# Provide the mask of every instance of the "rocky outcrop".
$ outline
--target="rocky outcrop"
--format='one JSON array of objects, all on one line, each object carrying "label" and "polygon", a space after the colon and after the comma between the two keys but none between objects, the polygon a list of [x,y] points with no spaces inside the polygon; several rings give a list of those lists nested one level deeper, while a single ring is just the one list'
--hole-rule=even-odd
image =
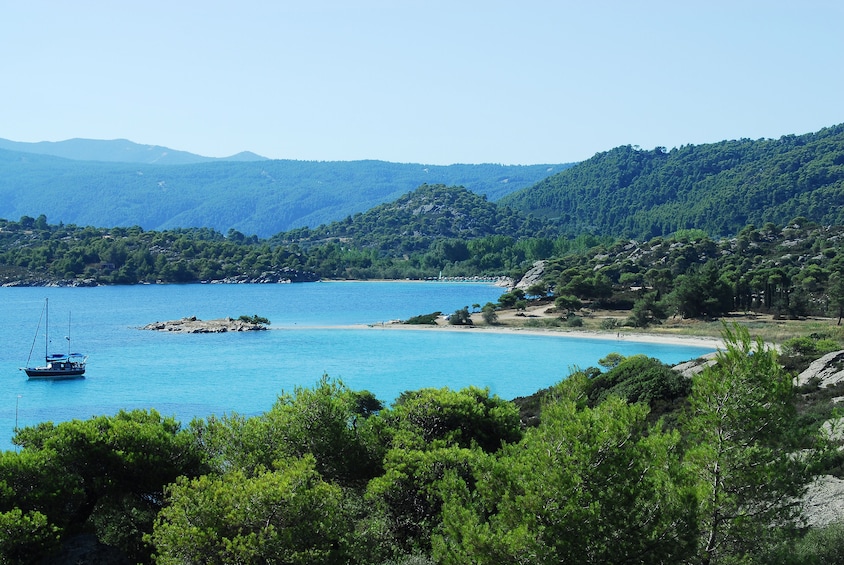
[{"label": "rocky outcrop", "polygon": [[91,287],[100,286],[95,279],[69,279],[53,280],[42,278],[27,278],[23,279],[16,279],[4,281],[0,286],[7,287]]},{"label": "rocky outcrop", "polygon": [[223,279],[210,281],[208,282],[219,284],[272,284],[302,282],[316,282],[320,280],[319,276],[312,272],[294,270],[296,269],[284,268],[264,272],[257,276],[241,275],[234,276]]},{"label": "rocky outcrop", "polygon": [[820,388],[832,386],[844,381],[844,351],[835,351],[825,355],[811,363],[808,368],[799,374],[795,380],[795,386],[803,386],[813,382]]},{"label": "rocky outcrop", "polygon": [[680,373],[687,378],[691,378],[695,375],[701,372],[706,368],[715,365],[717,361],[717,352],[712,352],[694,360],[688,361],[672,367],[672,369]]},{"label": "rocky outcrop", "polygon": [[522,290],[526,290],[535,283],[541,281],[545,268],[545,260],[540,260],[533,263],[533,265],[517,283],[515,287]]},{"label": "rocky outcrop", "polygon": [[841,520],[844,515],[844,480],[828,475],[822,475],[815,478],[809,485],[806,493],[802,499],[803,514],[807,526],[822,527]]},{"label": "rocky outcrop", "polygon": [[146,330],[181,333],[218,333],[252,331],[260,331],[268,329],[265,325],[232,318],[230,317],[205,321],[192,317],[188,317],[177,320],[162,322],[155,322],[142,327],[141,329]]},{"label": "rocky outcrop", "polygon": [[[321,279],[317,274],[309,271],[301,271],[285,267],[283,268],[265,271],[258,275],[237,275],[225,278],[205,281],[192,281],[197,283],[228,284],[270,284],[304,282],[316,282]],[[97,280],[92,278],[82,279],[51,279],[40,277],[26,277],[20,278],[6,277],[0,279],[0,286],[5,287],[92,287],[101,285]],[[157,283],[165,284],[162,280]]]}]

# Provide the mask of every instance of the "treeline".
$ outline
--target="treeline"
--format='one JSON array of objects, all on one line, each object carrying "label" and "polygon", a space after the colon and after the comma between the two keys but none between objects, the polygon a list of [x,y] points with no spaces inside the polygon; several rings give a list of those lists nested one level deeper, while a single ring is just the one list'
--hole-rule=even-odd
[{"label": "treeline", "polygon": [[[439,276],[464,276],[518,272],[526,263],[546,257],[551,253],[578,247],[584,249],[600,240],[590,236],[576,240],[541,238],[516,239],[508,236],[490,236],[469,240],[445,239],[433,241],[427,250],[399,256],[372,248],[359,248],[334,238],[305,246],[295,243],[280,245],[232,231],[224,235],[209,229],[174,230],[147,232],[139,228],[81,228],[74,226],[46,226],[43,219],[24,218],[17,222],[0,221],[0,279],[7,283],[19,281],[27,285],[60,280],[64,284],[135,284],[145,282],[178,283],[233,280],[275,281],[299,273],[312,273],[321,278],[360,279],[419,279]],[[409,241],[408,247],[419,245]],[[399,244],[398,253],[405,248]]]},{"label": "treeline", "polygon": [[[543,261],[542,273],[529,290],[528,297],[559,299],[562,310],[573,311],[583,305],[634,311],[629,323],[642,327],[670,316],[713,319],[732,311],[769,313],[793,319],[810,315],[841,316],[844,311],[844,226],[821,226],[800,216],[783,225],[746,226],[732,238],[712,239],[703,230],[683,230],[642,242],[584,235],[573,238],[555,235],[548,225],[488,201],[462,188],[425,185],[395,202],[313,230],[303,228],[264,240],[232,230],[225,235],[210,229],[172,230],[151,233],[137,227],[107,229],[48,224],[45,216],[24,218],[17,222],[0,220],[0,280],[7,284],[40,284],[61,279],[66,284],[133,284],[145,282],[184,283],[202,281],[256,282],[305,281],[320,278],[357,279],[420,279],[454,276],[509,276],[517,280],[538,261]],[[502,305],[512,308],[516,302],[505,300]]]},{"label": "treeline", "polygon": [[48,224],[46,216],[24,217],[17,221],[0,220],[0,266],[5,267],[7,281],[22,279],[54,279],[102,284],[133,284],[141,282],[177,282],[216,281],[238,277],[250,280],[274,279],[281,273],[293,271],[313,273],[322,278],[390,279],[485,275],[516,274],[532,262],[612,240],[588,235],[576,238],[558,237],[545,223],[498,206],[464,188],[439,185],[425,185],[390,204],[313,230],[305,228],[281,234],[267,240],[232,230],[225,235],[208,228],[146,231],[139,227],[109,229]]},{"label": "treeline", "polygon": [[641,239],[665,236],[682,229],[701,229],[713,236],[731,236],[749,224],[762,225],[768,222],[783,225],[792,218],[802,216],[824,225],[844,225],[841,194],[844,189],[844,123],[806,135],[788,135],[777,140],[765,139],[756,140],[744,139],[696,146],[689,145],[667,150],[661,146],[649,151],[625,145],[596,155],[592,158],[527,188],[502,198],[501,203],[519,210],[554,220],[566,234],[575,234],[587,232]]},{"label": "treeline", "polygon": [[271,410],[257,417],[228,416],[193,421],[186,427],[151,410],[20,429],[13,439],[20,451],[0,454],[0,557],[4,563],[30,563],[60,552],[61,544],[88,533],[126,562],[187,563],[395,564],[600,563],[840,563],[841,528],[800,530],[800,499],[814,473],[827,473],[839,463],[833,451],[819,445],[814,426],[802,426],[795,408],[792,376],[780,368],[775,354],[738,327],[724,330],[728,345],[716,364],[689,380],[653,359],[612,355],[601,361],[607,369],[579,372],[543,393],[538,421],[523,426],[517,406],[476,388],[406,391],[388,409],[367,391],[355,391],[325,377],[313,387],[282,394]]}]

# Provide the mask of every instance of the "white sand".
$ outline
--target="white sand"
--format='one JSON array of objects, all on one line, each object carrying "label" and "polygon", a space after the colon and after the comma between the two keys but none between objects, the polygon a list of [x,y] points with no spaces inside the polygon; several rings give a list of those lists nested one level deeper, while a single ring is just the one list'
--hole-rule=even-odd
[{"label": "white sand", "polygon": [[676,336],[646,333],[572,330],[561,328],[529,328],[506,326],[454,326],[445,324],[431,325],[409,325],[394,321],[369,324],[340,325],[322,326],[292,326],[269,328],[276,330],[293,330],[312,329],[329,330],[334,329],[339,330],[344,329],[384,331],[431,331],[496,333],[512,335],[535,335],[552,336],[566,338],[580,338],[599,339],[614,341],[669,344],[678,345],[697,346],[715,349],[724,349],[722,339],[709,337]]}]

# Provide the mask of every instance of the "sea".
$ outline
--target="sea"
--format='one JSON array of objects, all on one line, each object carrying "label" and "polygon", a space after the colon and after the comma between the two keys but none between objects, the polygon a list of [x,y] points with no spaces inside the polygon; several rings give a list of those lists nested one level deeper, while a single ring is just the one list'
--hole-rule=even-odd
[{"label": "sea", "polygon": [[[608,353],[643,354],[674,364],[711,352],[713,348],[635,342],[627,339],[594,339],[487,331],[405,330],[383,328],[391,322],[438,311],[449,314],[461,308],[495,302],[505,290],[484,282],[327,282],[288,284],[209,284],[110,286],[86,288],[0,287],[3,322],[0,331],[0,450],[15,449],[11,441],[15,428],[116,414],[121,409],[154,409],[187,425],[195,418],[233,414],[252,416],[267,412],[282,393],[315,386],[324,374],[356,391],[370,391],[387,406],[403,392],[429,387],[458,389],[472,385],[486,388],[505,400],[528,395],[564,380],[573,370],[593,366]],[[49,298],[50,352],[65,352],[69,349],[89,355],[87,371],[83,379],[57,381],[28,379],[20,367],[42,363],[45,349],[43,329],[36,335],[45,300]],[[194,316],[202,320],[257,315],[270,319],[269,331],[209,334],[182,334],[141,330],[146,324]]]}]

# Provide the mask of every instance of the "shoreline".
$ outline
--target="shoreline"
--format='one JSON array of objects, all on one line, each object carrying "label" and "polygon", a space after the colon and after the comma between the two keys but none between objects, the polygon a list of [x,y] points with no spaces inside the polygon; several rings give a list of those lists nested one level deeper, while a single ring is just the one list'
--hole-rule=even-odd
[{"label": "shoreline", "polygon": [[[413,283],[436,284],[472,284],[493,286],[503,288],[511,288],[512,279],[505,277],[501,277],[497,279],[480,277],[481,278],[454,278],[450,279],[446,278],[440,279],[321,279],[314,282],[323,283],[352,283]],[[507,285],[502,283],[508,281]]]},{"label": "shoreline", "polygon": [[724,342],[721,338],[690,336],[675,336],[637,332],[633,333],[621,332],[604,332],[584,330],[571,330],[515,327],[509,326],[457,326],[435,325],[409,325],[393,322],[377,322],[369,324],[363,324],[275,327],[270,330],[330,330],[419,331],[467,332],[513,335],[533,335],[580,339],[596,339],[608,341],[643,343],[655,343],[669,345],[681,345],[708,348],[713,350],[724,349]]}]

